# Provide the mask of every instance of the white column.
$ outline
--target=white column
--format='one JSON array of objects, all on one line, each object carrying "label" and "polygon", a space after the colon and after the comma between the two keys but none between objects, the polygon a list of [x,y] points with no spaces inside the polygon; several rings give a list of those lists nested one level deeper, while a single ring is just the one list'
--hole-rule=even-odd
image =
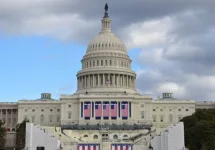
[{"label": "white column", "polygon": [[109,82],[108,87],[110,86],[110,75],[112,74],[107,74],[107,77]]},{"label": "white column", "polygon": [[131,76],[129,76],[129,87],[131,87]]},{"label": "white column", "polygon": [[87,88],[90,88],[90,75],[88,75],[87,78],[88,83],[87,84]]},{"label": "white column", "polygon": [[6,116],[5,123],[7,127],[7,120],[8,122],[7,113],[7,108],[6,111]]},{"label": "white column", "polygon": [[126,86],[128,89],[128,75],[126,75]]},{"label": "white column", "polygon": [[98,74],[98,87],[100,87],[100,74]]},{"label": "white column", "polygon": [[78,85],[80,84],[79,77],[77,77],[77,88],[78,90],[80,86]]},{"label": "white column", "polygon": [[83,77],[81,75],[80,80],[80,87],[82,90],[83,86]]},{"label": "white column", "polygon": [[119,76],[120,75],[116,74],[116,87],[118,87]]},{"label": "white column", "polygon": [[115,87],[115,74],[113,74],[112,79],[112,83],[113,81],[112,86]]},{"label": "white column", "polygon": [[103,88],[105,85],[105,75],[103,73]]},{"label": "white column", "polygon": [[133,78],[132,76],[131,79],[131,86],[134,90]]},{"label": "white column", "polygon": [[93,73],[93,82],[92,80],[93,84],[93,88],[95,85],[95,77]]},{"label": "white column", "polygon": [[134,79],[134,89],[136,89],[136,76]]},{"label": "white column", "polygon": [[87,76],[85,74],[84,79],[85,82],[84,83],[84,88],[86,88],[87,82],[86,78]]}]

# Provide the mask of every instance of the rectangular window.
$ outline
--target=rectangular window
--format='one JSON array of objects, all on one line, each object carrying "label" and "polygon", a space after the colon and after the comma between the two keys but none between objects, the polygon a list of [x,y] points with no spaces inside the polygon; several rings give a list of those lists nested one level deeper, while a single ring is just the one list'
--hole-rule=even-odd
[{"label": "rectangular window", "polygon": [[35,121],[35,117],[32,117],[32,123],[36,122]]},{"label": "rectangular window", "polygon": [[142,111],[141,114],[141,119],[144,119],[144,111]]},{"label": "rectangular window", "polygon": [[169,116],[169,121],[172,122],[173,121],[173,117],[171,113]]},{"label": "rectangular window", "polygon": [[112,66],[112,60],[110,60],[110,66]]},{"label": "rectangular window", "polygon": [[57,120],[58,123],[60,121],[60,117],[58,115]]},{"label": "rectangular window", "polygon": [[97,66],[99,66],[99,60],[97,60]]},{"label": "rectangular window", "polygon": [[160,109],[160,111],[163,111],[163,109]]},{"label": "rectangular window", "polygon": [[52,122],[53,120],[53,116],[51,116],[53,115],[49,116],[49,122]]},{"label": "rectangular window", "polygon": [[178,109],[178,111],[181,111],[181,109]]},{"label": "rectangular window", "polygon": [[95,67],[95,61],[93,61],[93,67]]},{"label": "rectangular window", "polygon": [[103,60],[101,60],[101,66],[103,66]]},{"label": "rectangular window", "polygon": [[156,116],[153,116],[153,122],[156,122]]},{"label": "rectangular window", "polygon": [[157,109],[153,109],[154,113],[156,110]]},{"label": "rectangular window", "polygon": [[71,113],[68,113],[68,119],[71,119]]},{"label": "rectangular window", "polygon": [[188,111],[188,109],[185,110]]},{"label": "rectangular window", "polygon": [[16,124],[16,118],[13,118],[13,124]]},{"label": "rectangular window", "polygon": [[68,105],[69,109],[71,106],[72,105]]},{"label": "rectangular window", "polygon": [[163,122],[163,116],[160,116],[160,122]]},{"label": "rectangular window", "polygon": [[105,60],[105,66],[109,65],[107,64],[107,60]]}]

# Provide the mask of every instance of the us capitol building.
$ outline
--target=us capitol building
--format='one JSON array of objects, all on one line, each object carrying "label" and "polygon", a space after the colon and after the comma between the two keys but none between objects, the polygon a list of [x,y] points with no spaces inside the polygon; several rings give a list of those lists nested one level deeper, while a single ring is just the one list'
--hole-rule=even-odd
[{"label": "us capitol building", "polygon": [[0,118],[3,122],[9,133],[15,133],[16,124],[21,122],[26,119],[33,123],[43,126],[50,130],[57,127],[60,130],[64,130],[64,133],[70,137],[63,140],[65,146],[74,142],[79,143],[92,143],[103,144],[103,147],[107,147],[112,143],[130,143],[130,140],[134,140],[138,138],[142,138],[142,149],[149,147],[149,140],[152,132],[158,133],[164,128],[171,124],[178,122],[182,118],[193,114],[196,109],[204,109],[215,108],[215,103],[208,101],[197,102],[193,100],[178,99],[173,97],[173,93],[163,93],[162,97],[154,100],[151,95],[142,95],[136,91],[136,74],[131,68],[132,61],[128,55],[125,44],[111,31],[111,20],[108,14],[108,7],[106,5],[100,33],[89,43],[86,52],[81,61],[82,65],[82,69],[77,74],[77,91],[72,95],[61,95],[60,100],[52,99],[51,93],[42,93],[40,98],[35,100],[20,100],[15,103],[9,103],[0,102]]}]

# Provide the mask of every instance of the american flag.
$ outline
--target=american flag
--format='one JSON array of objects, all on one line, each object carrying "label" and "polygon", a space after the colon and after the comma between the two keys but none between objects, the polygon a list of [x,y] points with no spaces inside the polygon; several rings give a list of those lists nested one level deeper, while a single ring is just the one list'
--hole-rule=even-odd
[{"label": "american flag", "polygon": [[109,103],[103,103],[103,116],[105,117],[109,117]]},{"label": "american flag", "polygon": [[112,150],[132,150],[132,145],[130,144],[112,144],[111,149]]},{"label": "american flag", "polygon": [[87,117],[91,117],[91,104],[90,103],[86,103],[85,101],[84,108],[84,116]]},{"label": "american flag", "polygon": [[110,84],[111,82],[111,81],[107,79],[106,82],[106,84]]},{"label": "american flag", "polygon": [[117,103],[116,102],[112,102],[111,105],[111,117],[117,117]]},{"label": "american flag", "polygon": [[98,144],[79,144],[78,146],[78,150],[99,150],[100,149]]},{"label": "american flag", "polygon": [[102,115],[102,104],[100,103],[96,103],[95,106],[95,117],[101,117]]},{"label": "american flag", "polygon": [[128,103],[122,103],[122,117],[128,117]]}]

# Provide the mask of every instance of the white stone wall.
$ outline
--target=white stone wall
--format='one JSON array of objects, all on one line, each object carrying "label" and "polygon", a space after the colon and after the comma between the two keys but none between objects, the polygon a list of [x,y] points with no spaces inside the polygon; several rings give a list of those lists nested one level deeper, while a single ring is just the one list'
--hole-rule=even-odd
[{"label": "white stone wall", "polygon": [[19,123],[23,121],[25,118],[29,120],[31,122],[36,124],[52,126],[58,126],[60,125],[60,121],[61,111],[60,101],[56,101],[52,100],[48,101],[43,101],[39,100],[31,101],[25,100],[27,101],[19,101],[18,104],[18,121]]},{"label": "white stone wall", "polygon": [[58,149],[60,146],[60,141],[50,133],[44,132],[45,131],[38,126],[36,126],[32,123],[27,123],[26,126],[26,148],[29,150],[36,150],[37,147],[45,147],[45,150],[58,150]]},{"label": "white stone wall", "polygon": [[184,127],[183,122],[180,122],[174,125],[171,125],[166,129],[159,134],[161,135],[156,136],[151,140],[151,144],[153,148],[153,150],[183,150],[185,149],[184,136]]},{"label": "white stone wall", "polygon": [[192,115],[195,111],[195,101],[189,100],[177,100],[171,99],[169,100],[152,100],[151,105],[152,103],[152,119],[153,125],[157,127],[164,128],[173,123],[176,123],[182,119],[183,117]]},{"label": "white stone wall", "polygon": [[17,108],[18,104],[14,102],[0,102],[0,120],[5,123],[4,126],[5,128],[11,130],[9,131],[15,130],[16,125],[17,123],[18,117],[18,113]]},{"label": "white stone wall", "polygon": [[[85,123],[92,124],[96,124],[98,123],[102,124],[106,123],[113,124],[111,123],[119,124],[128,123],[126,124],[151,123],[151,102],[152,98],[151,95],[142,95],[144,96],[137,95],[120,93],[116,94],[105,94],[107,93],[99,94],[93,94],[89,93],[89,94],[71,95],[63,95],[61,98],[61,124],[77,124],[75,123],[82,124],[87,124]],[[111,118],[108,120],[103,120],[103,118],[100,119],[102,120],[96,120],[95,117],[95,113],[93,118],[92,116],[90,120],[86,120],[83,118],[81,118],[81,102],[85,102],[86,101],[94,102],[99,101],[109,101],[109,102],[113,101],[120,102],[124,101],[131,102],[131,117],[129,116],[127,120],[122,120],[122,113],[117,119],[112,120]],[[144,117],[141,116],[142,110],[144,113]],[[69,113],[71,113],[71,118],[69,118]],[[143,109],[139,106],[144,105]],[[91,107],[91,112],[92,110],[92,105]],[[95,112],[95,107],[94,106],[94,110]],[[140,112],[140,108],[142,109]],[[118,114],[118,109],[117,112]]]},{"label": "white stone wall", "polygon": [[6,135],[6,140],[5,147],[15,147],[16,145],[16,132],[7,132]]}]

